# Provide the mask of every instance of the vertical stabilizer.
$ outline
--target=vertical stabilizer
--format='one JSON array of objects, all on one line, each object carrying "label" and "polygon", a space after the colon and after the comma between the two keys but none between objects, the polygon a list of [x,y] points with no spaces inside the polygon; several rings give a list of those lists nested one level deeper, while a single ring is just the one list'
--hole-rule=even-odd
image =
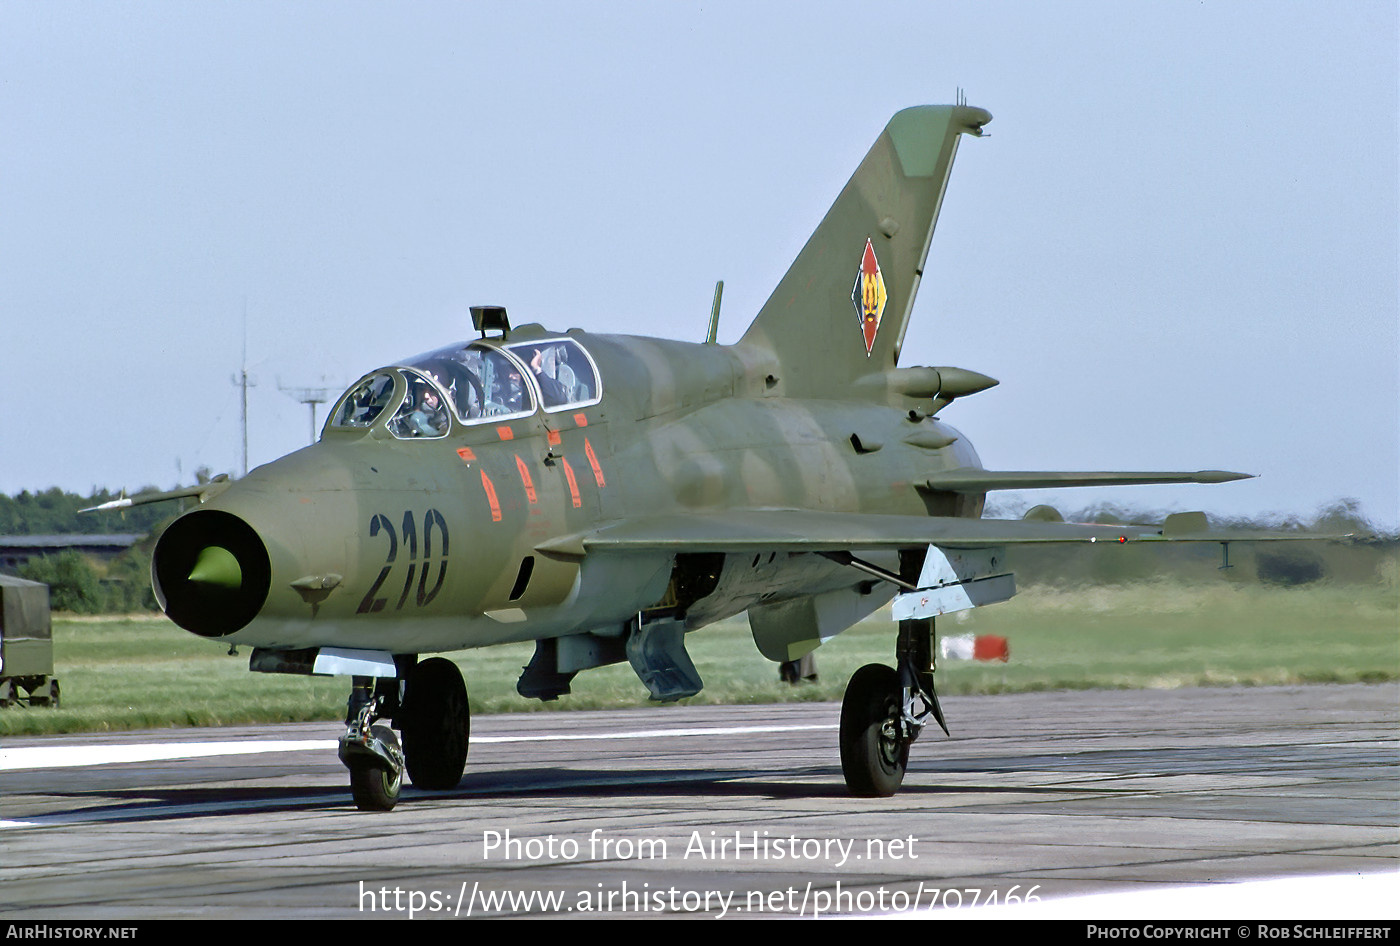
[{"label": "vertical stabilizer", "polygon": [[961,134],[979,135],[992,116],[984,110],[963,105],[914,107],[894,115],[739,343],[770,350],[780,363],[785,394],[798,397],[840,397],[848,395],[851,381],[895,366]]}]

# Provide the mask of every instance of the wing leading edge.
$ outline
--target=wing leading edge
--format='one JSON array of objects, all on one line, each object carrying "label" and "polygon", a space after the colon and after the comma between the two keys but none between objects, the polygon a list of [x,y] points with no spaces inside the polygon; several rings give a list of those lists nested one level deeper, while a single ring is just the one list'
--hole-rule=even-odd
[{"label": "wing leading edge", "polygon": [[746,509],[690,514],[673,514],[619,522],[593,531],[555,539],[535,547],[543,554],[580,558],[592,552],[621,551],[696,552],[830,552],[910,548],[934,545],[948,549],[1044,543],[1212,542],[1339,538],[1309,534],[1254,532],[1209,532],[1200,513],[1183,513],[1171,516],[1161,525],[1104,525],[1058,522],[890,515],[782,509]]},{"label": "wing leading edge", "polygon": [[1252,474],[1214,470],[1190,472],[1133,472],[1111,471],[1083,472],[1059,471],[993,471],[972,467],[964,467],[937,473],[927,478],[921,485],[926,490],[967,493],[981,493],[994,490],[1040,489],[1122,485],[1215,484],[1253,478]]}]

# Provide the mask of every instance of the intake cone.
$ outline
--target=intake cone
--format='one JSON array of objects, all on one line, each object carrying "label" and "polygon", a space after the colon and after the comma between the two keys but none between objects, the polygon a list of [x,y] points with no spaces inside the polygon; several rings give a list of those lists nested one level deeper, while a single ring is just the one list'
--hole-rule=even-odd
[{"label": "intake cone", "polygon": [[266,548],[255,530],[236,515],[217,510],[197,510],[177,520],[161,535],[153,557],[152,572],[154,592],[165,613],[179,626],[201,636],[216,637],[228,635],[247,625],[259,613],[270,587],[271,570]]}]

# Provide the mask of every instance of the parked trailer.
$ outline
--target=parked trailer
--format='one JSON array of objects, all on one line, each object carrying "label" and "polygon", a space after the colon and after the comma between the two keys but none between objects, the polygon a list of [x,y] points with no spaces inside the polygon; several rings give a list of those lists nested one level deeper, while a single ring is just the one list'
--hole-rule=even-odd
[{"label": "parked trailer", "polygon": [[54,675],[49,589],[46,584],[0,575],[0,708],[20,703],[32,706],[59,707],[60,693],[58,680]]}]

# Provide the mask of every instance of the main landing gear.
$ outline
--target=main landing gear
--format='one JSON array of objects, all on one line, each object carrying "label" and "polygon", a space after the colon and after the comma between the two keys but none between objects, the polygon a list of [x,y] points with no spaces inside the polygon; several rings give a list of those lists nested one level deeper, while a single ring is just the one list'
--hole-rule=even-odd
[{"label": "main landing gear", "polygon": [[[415,787],[433,790],[450,789],[460,783],[468,753],[470,718],[466,686],[456,665],[441,657],[416,663],[413,658],[397,658],[398,678],[354,677],[346,721],[347,730],[340,740],[339,757],[349,770],[352,795],[359,810],[389,811],[397,804],[405,770]],[[391,726],[375,723],[386,718],[403,733],[402,747]]]},{"label": "main landing gear", "polygon": [[888,797],[896,793],[903,782],[911,746],[929,720],[936,720],[947,735],[947,729],[934,689],[932,652],[933,618],[899,621],[896,670],[880,664],[865,665],[852,676],[843,698],[839,736],[842,771],[850,792],[859,797]]}]

